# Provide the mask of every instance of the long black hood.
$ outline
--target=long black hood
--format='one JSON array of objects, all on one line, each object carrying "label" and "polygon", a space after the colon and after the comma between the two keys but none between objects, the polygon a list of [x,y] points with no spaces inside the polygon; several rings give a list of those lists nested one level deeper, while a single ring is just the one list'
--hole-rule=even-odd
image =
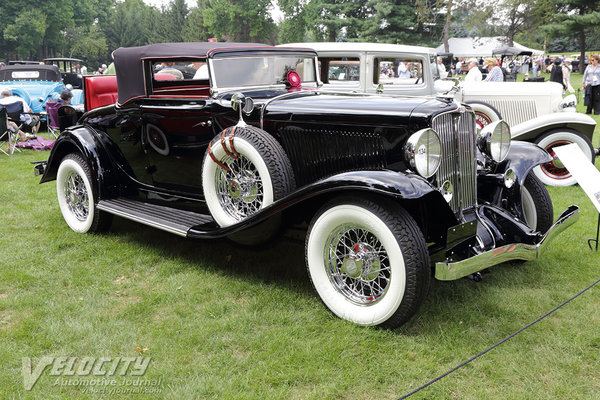
[{"label": "long black hood", "polygon": [[427,120],[440,113],[453,110],[458,107],[450,100],[419,97],[409,97],[374,95],[358,95],[306,92],[294,96],[284,97],[267,103],[264,112],[265,120],[288,121],[336,121],[340,123],[375,125],[403,125],[413,118],[419,120]]}]

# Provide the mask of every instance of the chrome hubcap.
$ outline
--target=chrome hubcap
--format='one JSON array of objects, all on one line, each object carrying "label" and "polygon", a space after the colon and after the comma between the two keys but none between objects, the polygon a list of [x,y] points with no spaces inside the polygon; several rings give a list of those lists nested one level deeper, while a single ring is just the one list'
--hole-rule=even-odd
[{"label": "chrome hubcap", "polygon": [[220,161],[231,170],[228,171],[219,166],[217,167],[216,180],[217,196],[221,207],[232,217],[239,221],[251,215],[260,210],[263,199],[263,184],[257,169],[252,162],[245,157],[241,155],[238,159],[234,159],[228,156]]},{"label": "chrome hubcap", "polygon": [[70,172],[65,179],[64,193],[66,202],[70,211],[78,220],[83,221],[88,217],[89,210],[88,207],[88,196],[84,181],[80,175],[75,172]]},{"label": "chrome hubcap", "polygon": [[368,230],[356,225],[345,224],[335,228],[328,238],[325,248],[324,259],[329,279],[335,288],[349,300],[360,305],[370,305],[380,300],[385,294],[389,286],[391,275],[389,260],[386,250],[376,236]]}]

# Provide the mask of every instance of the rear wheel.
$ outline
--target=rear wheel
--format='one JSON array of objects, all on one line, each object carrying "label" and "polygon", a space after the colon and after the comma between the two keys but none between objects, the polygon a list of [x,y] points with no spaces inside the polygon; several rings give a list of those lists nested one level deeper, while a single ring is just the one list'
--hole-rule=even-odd
[{"label": "rear wheel", "polygon": [[549,162],[536,167],[533,171],[540,181],[546,185],[557,186],[569,186],[576,183],[575,179],[556,156],[553,149],[560,146],[574,143],[578,145],[584,153],[587,159],[593,163],[595,156],[595,152],[591,141],[583,134],[575,130],[565,128],[563,129],[550,131],[534,141],[535,143],[546,150],[554,159]]},{"label": "rear wheel", "polygon": [[112,215],[99,210],[96,207],[97,198],[92,185],[92,178],[90,166],[82,156],[76,153],[72,153],[63,158],[59,166],[57,174],[57,198],[61,212],[66,222],[72,230],[82,233],[89,232],[97,232],[107,230],[112,222]]},{"label": "rear wheel", "polygon": [[387,328],[395,328],[406,322],[415,314],[425,298],[429,287],[431,273],[425,240],[415,221],[403,208],[393,202],[381,201],[340,199],[324,206],[313,220],[308,231],[306,243],[306,257],[308,271],[315,289],[326,307],[339,317],[361,325],[375,325]]}]

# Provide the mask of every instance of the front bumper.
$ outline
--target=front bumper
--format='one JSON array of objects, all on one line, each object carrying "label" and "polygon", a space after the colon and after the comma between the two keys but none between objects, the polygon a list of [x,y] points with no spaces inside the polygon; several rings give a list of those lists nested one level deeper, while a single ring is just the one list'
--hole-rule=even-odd
[{"label": "front bumper", "polygon": [[580,212],[579,207],[572,205],[563,212],[544,235],[540,237],[539,241],[535,244],[515,243],[504,245],[460,261],[452,262],[445,261],[436,263],[435,268],[435,278],[439,280],[454,280],[478,272],[494,265],[513,260],[532,260],[538,258],[544,251],[550,242],[563,231],[578,220]]}]

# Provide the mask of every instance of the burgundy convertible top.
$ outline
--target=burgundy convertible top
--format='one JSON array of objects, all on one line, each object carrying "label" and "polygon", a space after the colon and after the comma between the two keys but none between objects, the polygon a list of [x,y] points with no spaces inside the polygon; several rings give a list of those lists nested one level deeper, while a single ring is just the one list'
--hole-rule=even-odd
[{"label": "burgundy convertible top", "polygon": [[[180,43],[161,43],[144,46],[124,48],[119,48],[112,53],[114,60],[117,78],[118,92],[118,103],[123,104],[128,101],[146,94],[145,90],[143,68],[143,60],[150,59],[194,59],[210,57],[218,53],[236,51],[289,51],[289,49],[257,43],[210,42],[209,42],[184,42]],[[308,49],[295,49],[306,51]]]}]

